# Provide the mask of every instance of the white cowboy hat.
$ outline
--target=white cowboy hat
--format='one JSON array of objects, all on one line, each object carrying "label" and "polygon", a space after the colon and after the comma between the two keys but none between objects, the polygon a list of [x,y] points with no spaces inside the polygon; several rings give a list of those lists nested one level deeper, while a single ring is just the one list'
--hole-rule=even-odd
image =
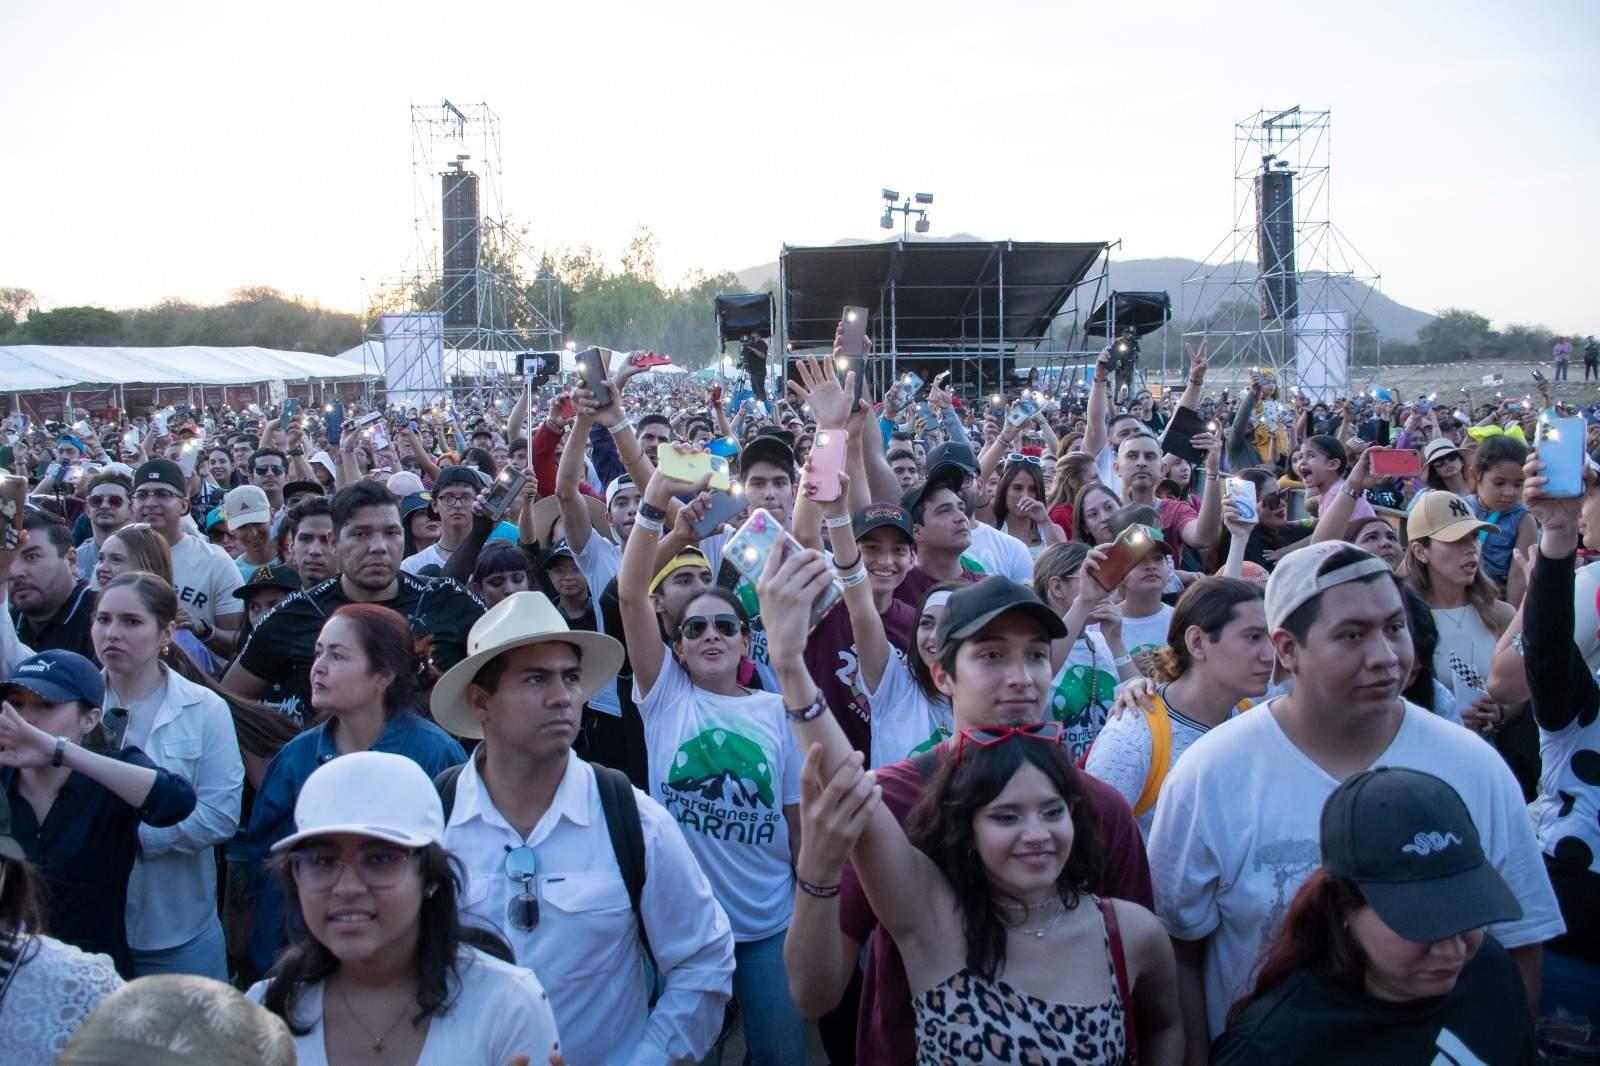
[{"label": "white cowboy hat", "polygon": [[477,739],[483,736],[481,724],[474,716],[464,694],[483,666],[503,652],[538,643],[565,643],[578,647],[581,656],[580,673],[581,701],[586,701],[617,674],[625,659],[622,643],[601,633],[571,630],[558,608],[540,592],[517,592],[504,599],[474,624],[467,638],[467,656],[444,674],[434,686],[429,703],[435,722],[456,736]]}]

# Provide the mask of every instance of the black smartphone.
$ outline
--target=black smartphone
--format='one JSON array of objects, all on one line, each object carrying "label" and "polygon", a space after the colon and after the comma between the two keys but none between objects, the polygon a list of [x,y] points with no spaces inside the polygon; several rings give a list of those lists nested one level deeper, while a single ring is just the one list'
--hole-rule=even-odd
[{"label": "black smartphone", "polygon": [[858,408],[862,399],[865,374],[866,334],[870,312],[866,307],[846,306],[842,314],[841,355],[847,362],[840,368],[841,373],[852,368],[855,372],[854,399]]},{"label": "black smartphone", "polygon": [[1532,372],[1532,376],[1534,380],[1542,384],[1546,383],[1546,378],[1540,370],[1534,369]]},{"label": "black smartphone", "polygon": [[499,523],[527,483],[527,473],[507,464],[496,477],[489,492],[485,498],[485,509],[492,520]]},{"label": "black smartphone", "polygon": [[597,347],[590,347],[577,355],[576,359],[583,384],[595,397],[597,407],[605,407],[611,404],[613,399],[611,389],[606,379],[602,350]]},{"label": "black smartphone", "polygon": [[712,493],[706,505],[702,518],[692,526],[697,536],[703,538],[711,536],[725,523],[732,520],[746,509],[747,501],[742,491],[742,484],[734,483],[728,491],[717,491]]},{"label": "black smartphone", "polygon": [[1185,406],[1180,405],[1174,409],[1172,417],[1161,438],[1161,447],[1163,451],[1180,457],[1193,464],[1204,464],[1207,453],[1193,445],[1193,438],[1198,434],[1211,431],[1209,423],[1202,419],[1198,413]]}]

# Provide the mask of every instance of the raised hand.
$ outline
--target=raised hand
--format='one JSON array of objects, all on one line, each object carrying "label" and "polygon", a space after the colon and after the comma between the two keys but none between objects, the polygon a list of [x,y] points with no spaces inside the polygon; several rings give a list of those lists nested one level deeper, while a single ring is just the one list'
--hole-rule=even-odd
[{"label": "raised hand", "polygon": [[787,384],[790,391],[803,403],[809,403],[819,428],[844,428],[852,409],[855,372],[849,371],[842,386],[835,373],[829,368],[824,368],[813,355],[794,363],[799,381],[790,380]]},{"label": "raised hand", "polygon": [[881,800],[881,788],[876,783],[874,774],[864,770],[862,753],[853,751],[826,780],[822,773],[823,745],[813,743],[807,750],[801,776],[801,847],[796,865],[799,876],[816,884],[836,884],[850,852]]},{"label": "raised hand", "polygon": [[1188,378],[1189,383],[1197,386],[1203,384],[1208,367],[1207,342],[1202,340],[1197,348],[1186,344],[1185,348],[1190,360],[1190,366]]},{"label": "raised hand", "polygon": [[48,766],[52,760],[56,738],[27,722],[7,700],[0,707],[0,766],[16,768],[36,768]]}]

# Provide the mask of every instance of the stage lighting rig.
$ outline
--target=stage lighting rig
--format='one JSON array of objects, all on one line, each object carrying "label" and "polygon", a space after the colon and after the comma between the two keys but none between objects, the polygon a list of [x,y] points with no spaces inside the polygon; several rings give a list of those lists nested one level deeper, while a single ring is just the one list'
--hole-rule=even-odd
[{"label": "stage lighting rig", "polygon": [[[928,206],[933,203],[934,197],[932,193],[918,192],[905,198],[904,203],[900,204],[895,203],[901,198],[899,192],[885,187],[880,192],[885,205],[878,223],[882,229],[893,229],[893,215],[898,214],[902,215],[902,240],[908,239],[912,228],[911,215],[917,216],[914,228],[917,234],[926,234],[929,230]],[[918,206],[913,208],[913,198]]]}]

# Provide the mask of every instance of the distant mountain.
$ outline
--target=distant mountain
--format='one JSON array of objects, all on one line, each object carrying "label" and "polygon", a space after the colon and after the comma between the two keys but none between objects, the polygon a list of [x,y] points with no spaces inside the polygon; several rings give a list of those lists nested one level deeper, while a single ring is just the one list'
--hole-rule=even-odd
[{"label": "distant mountain", "polygon": [[[1119,291],[1165,291],[1171,294],[1175,313],[1189,319],[1202,314],[1210,307],[1189,305],[1199,298],[1199,285],[1185,285],[1185,281],[1205,267],[1200,262],[1184,258],[1118,259],[1113,257],[1111,267],[1112,286]],[[1413,342],[1419,328],[1435,316],[1402,304],[1367,286],[1355,283],[1357,289],[1367,291],[1364,305],[1357,292],[1334,292],[1344,300],[1331,300],[1333,306],[1352,311],[1359,309],[1386,339]],[[775,261],[737,271],[738,280],[747,290],[756,291],[776,282],[778,266]],[[1254,264],[1230,264],[1214,269],[1216,276],[1253,278]],[[1242,294],[1238,287],[1228,288],[1207,285],[1208,305],[1224,297],[1239,298]],[[983,239],[967,234],[957,234],[949,237],[912,239],[935,241],[973,241]],[[859,239],[842,239],[832,243],[838,245],[870,243]]]}]

